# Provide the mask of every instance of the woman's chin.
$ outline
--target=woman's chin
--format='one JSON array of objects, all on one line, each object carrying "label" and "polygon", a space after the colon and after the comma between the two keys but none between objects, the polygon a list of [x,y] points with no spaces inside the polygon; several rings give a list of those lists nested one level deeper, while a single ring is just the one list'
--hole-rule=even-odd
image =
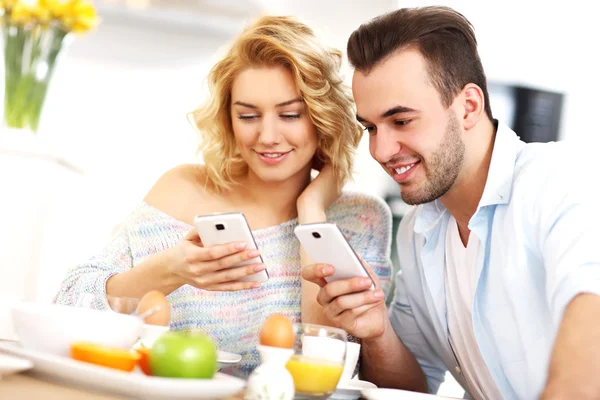
[{"label": "woman's chin", "polygon": [[259,181],[265,184],[274,185],[278,184],[289,183],[293,179],[298,176],[298,171],[291,171],[287,168],[271,168],[267,170],[264,167],[259,170],[253,170],[254,174]]}]

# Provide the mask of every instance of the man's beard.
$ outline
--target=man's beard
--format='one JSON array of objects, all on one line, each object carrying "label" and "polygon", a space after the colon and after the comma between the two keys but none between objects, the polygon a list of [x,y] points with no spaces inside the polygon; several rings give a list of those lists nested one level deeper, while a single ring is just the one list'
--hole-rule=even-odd
[{"label": "man's beard", "polygon": [[427,179],[416,190],[403,192],[401,187],[401,195],[404,202],[410,205],[415,205],[427,203],[436,200],[445,194],[452,186],[456,180],[463,164],[464,160],[465,146],[461,138],[460,126],[455,115],[450,112],[445,133],[442,141],[429,160],[422,159],[421,163],[424,168],[425,174]]}]

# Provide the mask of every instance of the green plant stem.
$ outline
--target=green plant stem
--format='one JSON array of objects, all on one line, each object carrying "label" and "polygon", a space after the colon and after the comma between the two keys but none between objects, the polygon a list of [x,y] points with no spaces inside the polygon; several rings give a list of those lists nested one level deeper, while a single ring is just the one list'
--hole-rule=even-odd
[{"label": "green plant stem", "polygon": [[28,128],[35,132],[38,128],[41,114],[49,85],[55,69],[57,59],[63,46],[63,43],[67,33],[55,27],[46,29],[41,27],[26,28],[22,27],[6,27],[4,52],[5,64],[5,122],[9,127]]}]

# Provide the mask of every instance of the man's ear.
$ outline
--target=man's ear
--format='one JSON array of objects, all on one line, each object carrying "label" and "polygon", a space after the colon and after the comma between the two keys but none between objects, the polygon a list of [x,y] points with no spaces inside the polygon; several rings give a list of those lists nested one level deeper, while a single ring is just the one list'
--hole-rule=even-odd
[{"label": "man's ear", "polygon": [[464,129],[468,130],[477,125],[477,124],[485,114],[485,98],[482,89],[477,85],[469,82],[462,90],[460,96],[462,103],[463,110],[462,123]]}]

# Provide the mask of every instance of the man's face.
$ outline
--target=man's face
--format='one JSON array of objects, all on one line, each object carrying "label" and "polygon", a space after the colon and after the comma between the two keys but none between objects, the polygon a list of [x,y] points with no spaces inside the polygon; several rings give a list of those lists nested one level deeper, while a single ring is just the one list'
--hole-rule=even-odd
[{"label": "man's face", "polygon": [[463,130],[453,109],[444,107],[438,92],[429,81],[426,62],[417,50],[403,50],[378,65],[367,74],[355,70],[353,81],[353,92],[357,107],[357,117],[369,133],[370,153],[400,186],[402,199],[409,204],[420,204],[432,201],[444,195],[454,184],[463,166],[465,149],[462,137]]}]

